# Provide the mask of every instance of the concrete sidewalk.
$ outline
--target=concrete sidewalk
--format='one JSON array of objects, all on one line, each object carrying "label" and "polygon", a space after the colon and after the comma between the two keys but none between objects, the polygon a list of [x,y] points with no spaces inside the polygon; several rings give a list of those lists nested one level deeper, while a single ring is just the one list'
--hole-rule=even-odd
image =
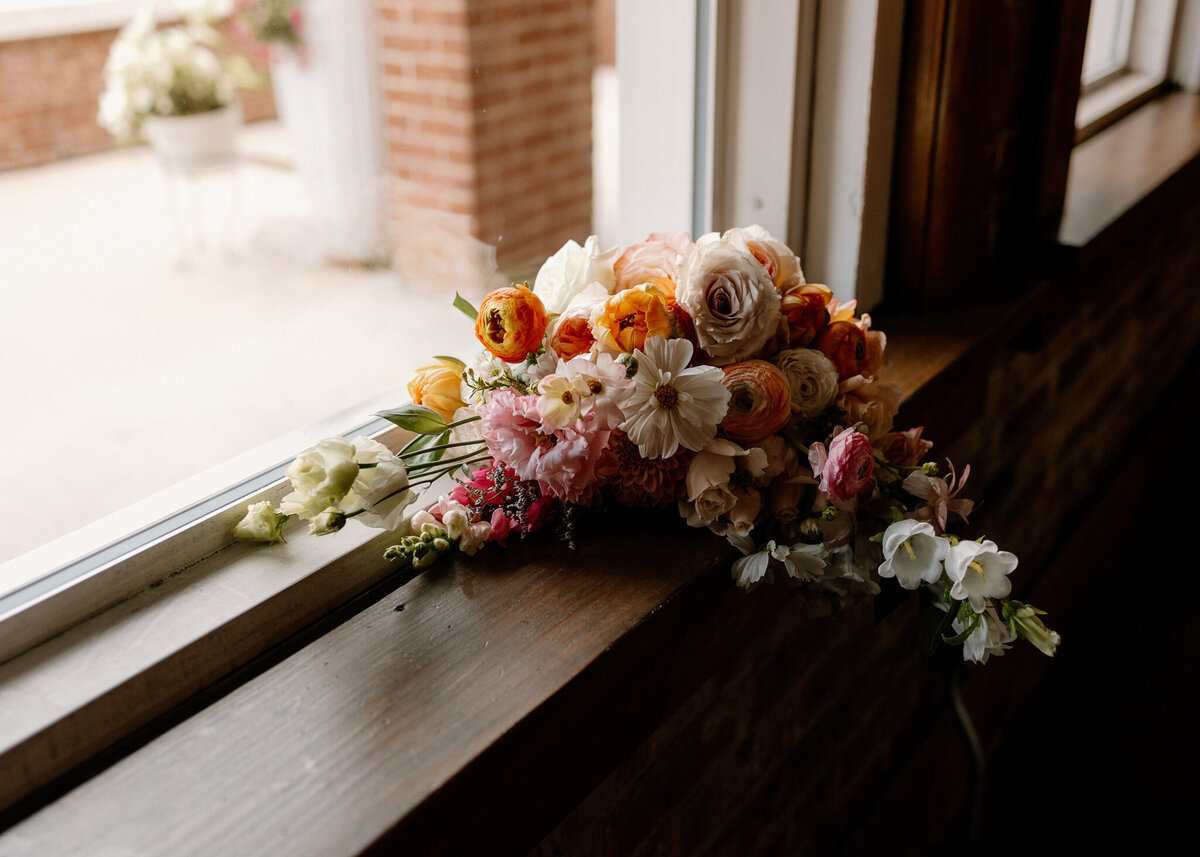
[{"label": "concrete sidewalk", "polygon": [[398,405],[412,370],[432,354],[470,355],[477,348],[469,322],[450,306],[455,287],[406,287],[392,272],[336,269],[315,255],[303,190],[289,168],[285,135],[276,122],[243,128],[237,178],[215,179],[204,192],[205,217],[218,220],[232,193],[238,200],[228,248],[192,253],[186,266],[180,262],[179,239],[168,211],[165,179],[152,153],[142,146],[0,175],[0,448],[6,499],[0,519],[0,563],[252,447],[394,388]]}]

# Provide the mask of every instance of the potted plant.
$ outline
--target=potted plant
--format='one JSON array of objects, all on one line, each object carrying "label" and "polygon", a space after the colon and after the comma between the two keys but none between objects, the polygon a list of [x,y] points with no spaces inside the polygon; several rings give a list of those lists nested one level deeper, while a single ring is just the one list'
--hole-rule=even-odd
[{"label": "potted plant", "polygon": [[123,142],[146,138],[167,165],[194,169],[208,164],[229,162],[233,156],[236,133],[242,119],[235,97],[236,88],[256,85],[258,76],[243,56],[220,58],[217,52],[222,38],[200,13],[191,13],[181,25],[158,29],[155,23],[156,0],[143,0],[131,22],[123,28],[112,46],[104,69],[105,87],[99,102],[98,123]]}]

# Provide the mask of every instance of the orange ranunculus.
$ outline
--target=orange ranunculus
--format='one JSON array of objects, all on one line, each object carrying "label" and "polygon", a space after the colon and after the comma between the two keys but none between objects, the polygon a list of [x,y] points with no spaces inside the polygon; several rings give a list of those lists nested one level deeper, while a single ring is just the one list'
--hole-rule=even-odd
[{"label": "orange ranunculus", "polygon": [[596,343],[590,327],[590,310],[582,312],[569,312],[560,316],[550,324],[547,344],[562,360],[569,360],[574,357],[588,354]]},{"label": "orange ranunculus", "polygon": [[867,347],[865,333],[853,321],[838,321],[830,324],[818,335],[815,347],[827,356],[837,369],[840,380],[861,374],[863,364],[867,357]]},{"label": "orange ranunculus", "polygon": [[592,316],[592,331],[603,350],[611,352],[630,353],[635,349],[643,349],[647,338],[657,336],[666,339],[671,338],[673,330],[673,318],[668,305],[669,297],[654,284],[649,283],[618,292],[596,307]]},{"label": "orange ranunculus", "polygon": [[480,304],[475,330],[477,338],[492,354],[507,362],[515,363],[524,360],[528,354],[538,351],[547,327],[547,314],[541,301],[527,286],[515,284],[489,293]]},{"label": "orange ranunculus", "polygon": [[451,421],[455,412],[464,405],[461,399],[461,365],[435,357],[436,362],[425,364],[419,367],[408,384],[408,392],[413,403],[431,408],[444,418],[447,422]]},{"label": "orange ranunculus", "polygon": [[782,296],[781,309],[789,324],[789,347],[808,347],[829,322],[829,314],[826,306],[833,293],[823,285],[815,284],[808,284],[795,287],[789,290]]},{"label": "orange ranunculus", "polygon": [[787,379],[777,367],[764,360],[752,359],[724,366],[723,384],[731,394],[727,412],[719,427],[719,433],[730,440],[742,444],[753,444],[766,438],[782,429],[789,421],[791,414],[791,392]]}]

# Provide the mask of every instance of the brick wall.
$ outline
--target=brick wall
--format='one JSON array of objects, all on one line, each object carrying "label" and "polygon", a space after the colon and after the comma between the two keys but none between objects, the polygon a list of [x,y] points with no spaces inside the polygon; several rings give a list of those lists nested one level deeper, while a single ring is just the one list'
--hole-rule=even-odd
[{"label": "brick wall", "polygon": [[[0,43],[0,170],[24,167],[106,150],[114,145],[113,138],[96,123],[98,98],[103,88],[102,70],[118,30],[107,30]],[[245,119],[249,121],[275,116],[269,87],[262,92],[245,92],[241,94]]]},{"label": "brick wall", "polygon": [[396,265],[407,279],[476,292],[489,284],[489,267],[519,271],[539,262],[569,238],[587,237],[591,223],[591,77],[594,60],[594,27],[592,2],[505,0],[377,0],[382,46],[389,173],[392,181],[390,215],[396,233]]}]

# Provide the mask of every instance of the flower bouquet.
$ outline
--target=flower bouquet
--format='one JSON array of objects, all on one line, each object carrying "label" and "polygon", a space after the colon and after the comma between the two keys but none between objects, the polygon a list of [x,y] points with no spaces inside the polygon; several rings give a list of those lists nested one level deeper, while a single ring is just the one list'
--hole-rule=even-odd
[{"label": "flower bouquet", "polygon": [[468,554],[555,523],[568,543],[580,511],[603,505],[676,510],[685,524],[722,535],[744,555],[731,568],[735,582],[746,589],[776,578],[842,596],[879,593],[879,579],[890,578],[908,591],[925,587],[941,611],[936,636],[963,649],[964,659],[983,663],[1021,636],[1052,656],[1059,641],[1033,607],[1008,598],[1017,557],[987,539],[969,540],[948,532],[972,512],[972,501],[959,496],[970,475],[932,462],[921,428],[893,430],[901,393],[878,378],[887,340],[851,302],[839,302],[824,285],[806,283],[797,255],[758,225],[692,239],[684,233],[657,233],[620,253],[570,241],[541,267],[533,286],[515,285],[488,293],[477,309],[456,296],[484,349],[466,362],[443,356],[418,370],[409,387],[412,403],[380,415],[416,435],[397,455],[372,439],[329,438],[301,456],[286,470],[293,489],[276,509],[266,502],[253,505],[235,531],[240,537],[278,542],[285,521],[299,515],[316,535],[338,531],[349,518],[404,533],[384,555],[423,569],[454,548]]},{"label": "flower bouquet", "polygon": [[301,0],[235,0],[231,21],[231,31],[235,39],[246,47],[256,58],[265,59],[276,49],[295,52],[302,56],[305,44],[303,33],[304,17],[301,8]]},{"label": "flower bouquet", "polygon": [[122,29],[111,47],[104,69],[105,87],[99,99],[98,123],[120,140],[136,140],[142,136],[144,122],[155,117],[196,116],[232,107],[236,89],[260,86],[262,79],[243,56],[217,57],[222,38],[200,13],[190,15],[182,25],[157,30],[155,24],[155,0],[148,0],[139,6],[133,20]]}]

